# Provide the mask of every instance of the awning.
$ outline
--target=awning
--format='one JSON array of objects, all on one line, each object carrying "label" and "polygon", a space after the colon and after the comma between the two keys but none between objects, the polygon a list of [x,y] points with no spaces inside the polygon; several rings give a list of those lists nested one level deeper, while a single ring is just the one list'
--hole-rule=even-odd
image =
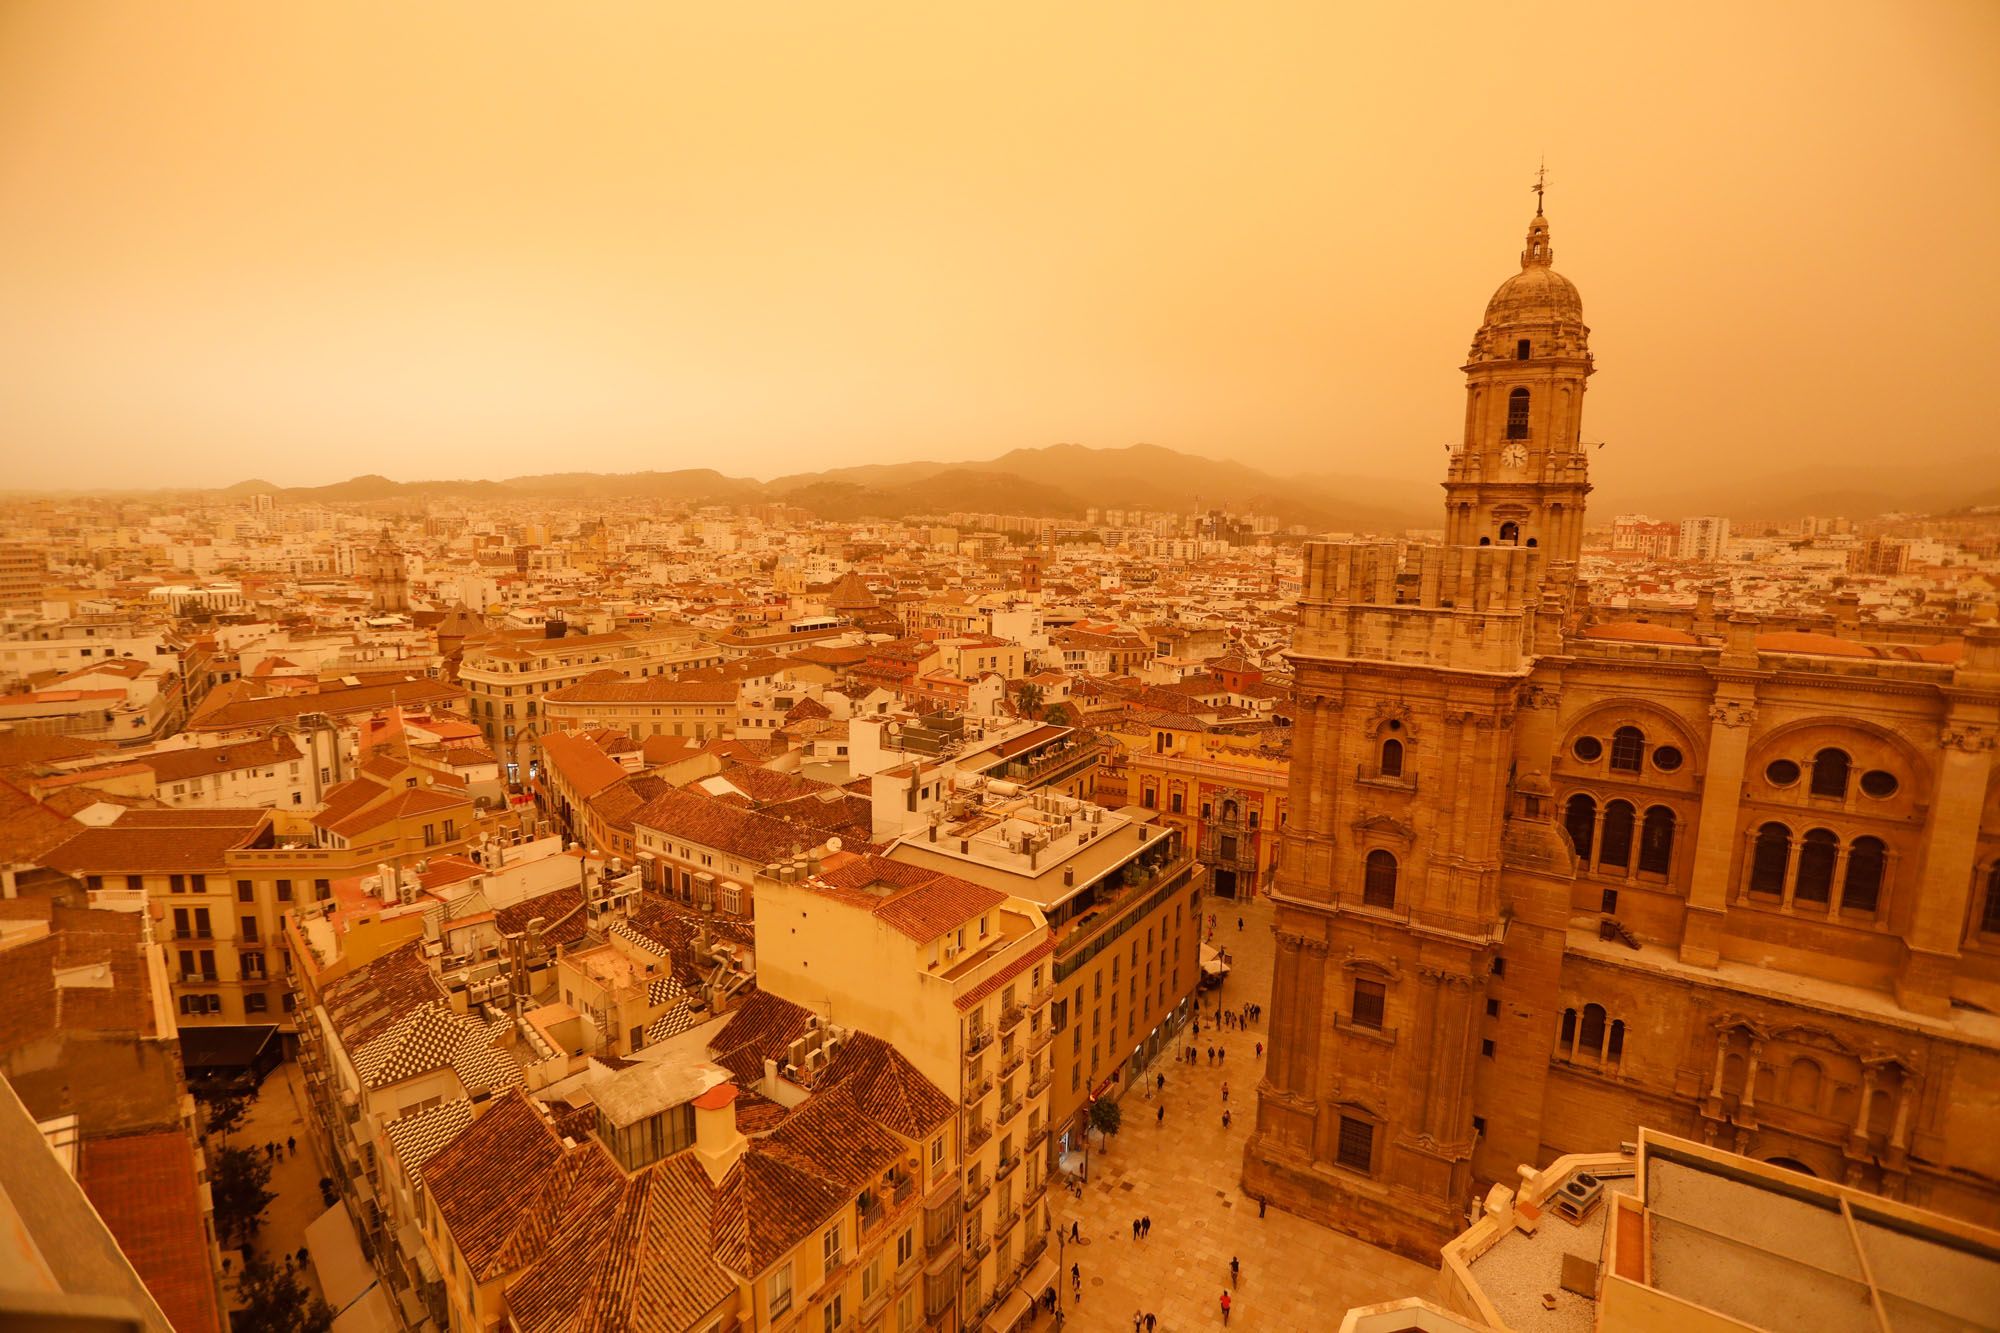
[{"label": "awning", "polygon": [[1021,1283],[1020,1290],[1028,1296],[1031,1302],[1053,1286],[1059,1276],[1054,1254],[1047,1253],[1033,1266]]},{"label": "awning", "polygon": [[307,1226],[304,1239],[324,1297],[336,1313],[342,1312],[376,1284],[377,1276],[362,1250],[345,1203],[337,1203]]},{"label": "awning", "polygon": [[1032,1302],[1024,1287],[1017,1286],[995,1309],[988,1317],[984,1326],[990,1333],[1011,1333],[1014,1328],[1029,1312]]}]

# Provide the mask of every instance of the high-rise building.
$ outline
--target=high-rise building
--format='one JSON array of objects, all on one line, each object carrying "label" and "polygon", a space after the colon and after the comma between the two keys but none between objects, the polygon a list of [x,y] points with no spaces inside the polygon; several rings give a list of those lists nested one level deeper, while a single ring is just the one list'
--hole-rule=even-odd
[{"label": "high-rise building", "polygon": [[1680,521],[1675,553],[1681,560],[1690,561],[1713,562],[1721,559],[1729,539],[1730,523],[1727,517],[1715,516],[1686,517]]},{"label": "high-rise building", "polygon": [[1273,893],[1277,937],[1270,1060],[1243,1172],[1250,1194],[1413,1254],[1431,1256],[1491,1184],[1513,1181],[1517,1165],[1633,1138],[1642,1123],[1989,1226],[2000,1219],[2000,1144],[1987,1128],[2000,1080],[2000,805],[1994,798],[2000,717],[2000,628],[1977,627],[1920,655],[1821,633],[1768,630],[1740,610],[1707,637],[1593,608],[1575,564],[1589,484],[1578,416],[1592,364],[1578,290],[1551,270],[1548,221],[1537,211],[1520,265],[1489,302],[1467,363],[1467,427],[1447,472],[1447,545],[1331,541],[1308,546],[1298,631],[1288,825]]}]

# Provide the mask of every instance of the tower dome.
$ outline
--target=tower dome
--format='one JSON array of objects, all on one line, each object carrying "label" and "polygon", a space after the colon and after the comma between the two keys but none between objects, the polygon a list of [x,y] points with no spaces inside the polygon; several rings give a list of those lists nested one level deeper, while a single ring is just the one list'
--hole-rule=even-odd
[{"label": "tower dome", "polygon": [[1581,296],[1574,284],[1553,269],[1548,221],[1539,208],[1528,228],[1519,271],[1502,282],[1489,300],[1467,360],[1474,362],[1515,358],[1524,342],[1539,356],[1588,357],[1588,329],[1584,322]]}]

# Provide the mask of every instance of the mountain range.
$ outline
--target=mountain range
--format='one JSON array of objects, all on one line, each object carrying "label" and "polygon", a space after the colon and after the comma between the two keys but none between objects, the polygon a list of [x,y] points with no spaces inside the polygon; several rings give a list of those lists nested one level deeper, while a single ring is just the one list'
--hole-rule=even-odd
[{"label": "mountain range", "polygon": [[[218,492],[154,492],[194,498],[268,493],[292,502],[355,503],[425,499],[599,501],[639,498],[702,504],[787,503],[834,521],[970,511],[1081,519],[1091,507],[1188,513],[1216,509],[1267,514],[1317,532],[1390,533],[1442,525],[1438,484],[1332,472],[1277,475],[1234,460],[1207,458],[1145,443],[1116,449],[1062,444],[1013,450],[987,461],[867,464],[760,480],[729,476],[710,468],[624,473],[564,472],[491,480],[396,481],[373,474],[315,487],[282,487],[263,480],[243,481]],[[1943,464],[1815,465],[1752,475],[1696,478],[1667,491],[1600,485],[1591,502],[1596,516],[1639,511],[1670,519],[1695,513],[1786,520],[1807,514],[1871,517],[1885,512],[1944,513],[2000,503],[2000,468],[1988,457]]]}]

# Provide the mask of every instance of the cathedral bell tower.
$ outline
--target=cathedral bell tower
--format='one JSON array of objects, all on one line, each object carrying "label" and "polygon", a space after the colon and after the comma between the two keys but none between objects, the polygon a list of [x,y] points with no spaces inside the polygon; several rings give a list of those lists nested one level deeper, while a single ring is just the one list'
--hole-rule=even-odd
[{"label": "cathedral bell tower", "polygon": [[1516,759],[1546,751],[1552,696],[1532,683],[1547,642],[1565,614],[1589,487],[1578,443],[1579,407],[1591,366],[1576,288],[1551,270],[1548,223],[1537,209],[1520,268],[1492,297],[1469,360],[1466,435],[1447,476],[1447,543],[1315,542],[1306,545],[1298,624],[1287,656],[1294,669],[1289,815],[1271,898],[1276,939],[1269,1052],[1244,1161],[1243,1185],[1252,1196],[1408,1254],[1429,1258],[1459,1228],[1480,1187],[1540,1151],[1538,1108],[1570,896],[1570,856],[1553,824],[1546,780]]},{"label": "cathedral bell tower", "polygon": [[1580,433],[1582,400],[1593,366],[1580,297],[1574,285],[1553,270],[1548,221],[1539,207],[1529,226],[1519,272],[1502,283],[1490,300],[1463,369],[1468,381],[1463,442],[1453,451],[1446,480],[1446,545],[1541,547],[1552,567],[1573,566],[1580,552],[1585,498],[1590,490]]}]

